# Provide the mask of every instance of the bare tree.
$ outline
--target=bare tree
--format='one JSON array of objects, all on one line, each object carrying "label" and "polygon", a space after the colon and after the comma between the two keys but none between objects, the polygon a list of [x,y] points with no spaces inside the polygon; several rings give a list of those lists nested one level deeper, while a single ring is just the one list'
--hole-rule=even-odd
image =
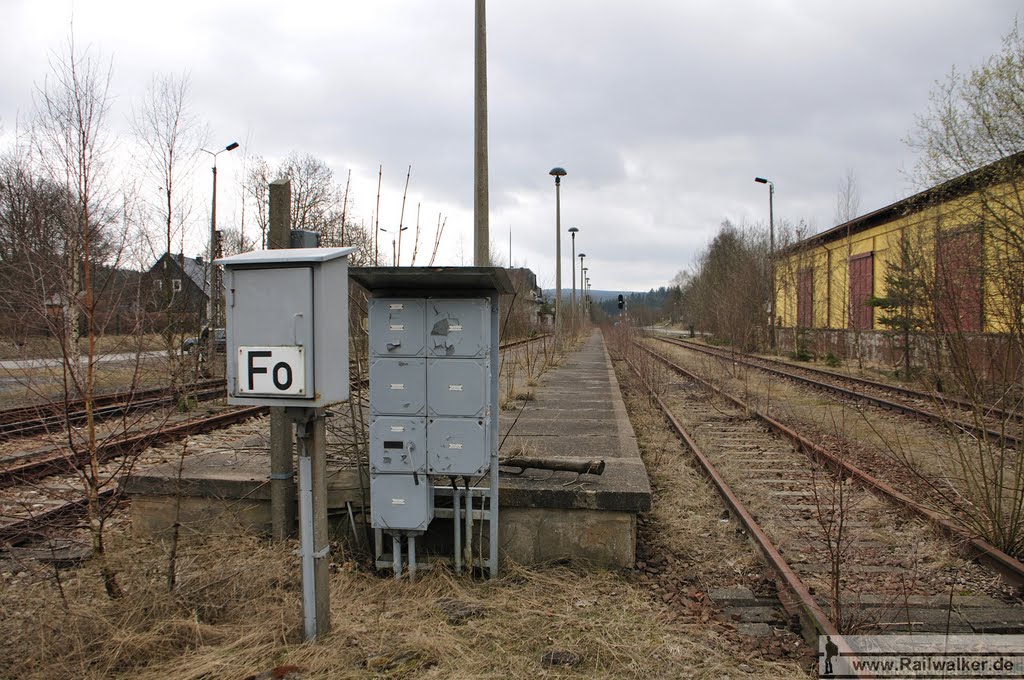
[{"label": "bare tree", "polygon": [[251,205],[256,223],[260,233],[259,245],[261,249],[267,249],[267,236],[269,224],[269,184],[272,179],[270,167],[262,156],[247,157],[244,164],[243,194],[245,203]]},{"label": "bare tree", "polygon": [[860,188],[853,169],[848,168],[838,184],[836,207],[834,219],[836,225],[844,224],[854,219],[859,215],[861,199]]},{"label": "bare tree", "polygon": [[1024,59],[1024,39],[1015,20],[1012,28],[1003,39],[1002,50],[968,73],[952,68],[946,79],[938,83],[931,94],[928,110],[916,118],[915,127],[904,141],[920,155],[913,175],[920,185],[929,186],[952,179],[1024,149]]},{"label": "bare tree", "polygon": [[[973,421],[1001,431],[1015,431],[1022,402],[1024,337],[1024,132],[1024,39],[1016,22],[1003,40],[1001,50],[967,73],[954,68],[932,91],[928,109],[919,116],[905,142],[920,155],[912,176],[921,187],[930,187],[930,215],[921,221],[922,259],[927,266],[920,267],[914,284],[931,293],[930,308],[923,310],[937,358],[946,362],[935,366],[944,389],[956,391],[971,404]],[[1012,444],[999,438],[966,439],[951,432],[947,475],[936,487],[945,492],[951,507],[962,507],[964,520],[981,535],[1012,554],[1024,554],[1024,459]],[[1006,415],[994,416],[990,405],[997,404]]]},{"label": "bare tree", "polygon": [[163,252],[171,253],[176,244],[180,244],[184,236],[184,226],[191,212],[191,198],[188,185],[207,135],[206,128],[191,110],[189,104],[190,79],[188,75],[159,75],[152,78],[141,104],[132,110],[131,129],[139,145],[145,152],[142,171],[147,183],[158,190],[160,198],[153,207],[161,219]]},{"label": "bare tree", "polygon": [[[84,430],[68,426],[67,434],[73,457],[85,463],[78,468],[87,496],[93,555],[98,560],[106,592],[112,598],[122,594],[114,570],[105,560],[104,525],[107,515],[100,501],[102,488],[111,480],[100,471],[95,420],[92,405],[95,392],[96,330],[97,302],[106,282],[98,275],[100,266],[107,257],[117,266],[118,244],[104,234],[116,218],[113,192],[109,192],[106,161],[113,145],[107,127],[112,97],[109,90],[113,67],[101,63],[98,57],[87,49],[79,51],[72,31],[64,51],[50,59],[51,72],[36,95],[34,143],[41,162],[52,182],[66,193],[63,278],[61,288],[53,295],[64,307],[64,319],[60,335],[63,354],[65,392],[79,394],[85,401],[86,418]],[[79,347],[80,323],[85,327],[86,348]]]},{"label": "bare tree", "polygon": [[[139,148],[143,149],[140,171],[146,196],[156,192],[156,200],[147,201],[147,213],[143,218],[143,231],[153,245],[145,261],[152,262],[158,257],[183,252],[186,228],[192,207],[189,185],[208,132],[189,107],[189,75],[159,75],[153,77],[140,104],[132,109],[131,129]],[[156,290],[150,291],[149,304],[158,321],[158,330],[163,338],[167,364],[167,371],[172,387],[182,381],[182,372],[186,367],[179,350],[184,334],[198,331],[199,318],[194,314],[182,314],[188,307],[183,304],[172,280],[178,274],[164,262],[164,267],[158,274],[161,278]]]}]

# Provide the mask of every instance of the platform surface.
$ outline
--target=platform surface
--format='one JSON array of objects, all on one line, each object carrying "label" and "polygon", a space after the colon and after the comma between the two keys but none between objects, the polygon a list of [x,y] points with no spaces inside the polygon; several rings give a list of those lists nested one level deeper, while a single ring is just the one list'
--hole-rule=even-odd
[{"label": "platform surface", "polygon": [[515,476],[503,473],[500,482],[500,505],[507,507],[543,507],[567,509],[592,509],[634,513],[650,509],[650,485],[602,335],[596,328],[580,349],[564,356],[561,365],[542,376],[533,400],[525,402],[523,410],[503,411],[500,418],[499,454],[504,456],[519,451],[526,455],[557,458],[561,456],[604,460],[607,466],[601,476],[534,470]]},{"label": "platform surface", "polygon": [[[500,455],[505,456],[520,450],[525,455],[548,458],[569,457],[605,460],[605,471],[600,476],[550,470],[501,468],[499,499],[502,553],[523,564],[564,558],[583,558],[610,567],[631,566],[635,547],[635,515],[650,509],[651,495],[648,479],[602,335],[595,329],[580,348],[563,356],[560,365],[544,373],[533,390],[534,398],[500,413]],[[228,524],[259,531],[270,530],[268,432],[236,441],[236,446],[188,456],[179,479],[177,463],[169,463],[135,473],[126,487],[133,500],[133,520],[138,531],[155,534],[171,524],[175,517],[199,531],[226,517]],[[346,509],[346,502],[358,507],[367,496],[361,487],[367,483],[355,470],[328,468],[329,508]],[[176,507],[171,498],[179,494],[186,502]]]}]

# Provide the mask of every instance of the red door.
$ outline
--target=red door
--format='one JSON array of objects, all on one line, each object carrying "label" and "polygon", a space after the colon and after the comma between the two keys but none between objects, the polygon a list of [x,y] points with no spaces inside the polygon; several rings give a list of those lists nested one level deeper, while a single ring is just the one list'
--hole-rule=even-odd
[{"label": "red door", "polygon": [[868,304],[873,294],[873,252],[850,257],[849,274],[850,328],[856,330],[867,330],[873,328],[873,308]]}]

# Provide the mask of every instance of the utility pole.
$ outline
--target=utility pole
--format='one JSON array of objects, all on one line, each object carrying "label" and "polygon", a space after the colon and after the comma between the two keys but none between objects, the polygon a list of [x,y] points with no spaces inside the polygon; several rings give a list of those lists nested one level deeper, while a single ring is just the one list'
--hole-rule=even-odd
[{"label": "utility pole", "polygon": [[561,231],[560,222],[560,179],[567,174],[564,168],[555,167],[548,173],[555,178],[556,196],[556,270],[555,293],[555,317],[554,322],[555,344],[555,351],[560,353],[562,344],[561,331],[562,326],[561,311],[561,266],[560,235]]},{"label": "utility pole", "polygon": [[490,262],[489,251],[489,195],[487,131],[487,88],[485,0],[476,0],[475,25],[475,87],[474,132],[474,265],[480,267],[488,266]]},{"label": "utility pole", "polygon": [[[286,416],[284,407],[270,406],[270,476],[272,535],[273,541],[284,541],[293,534],[296,521],[296,491],[294,478],[293,455],[294,441],[292,420]],[[290,244],[290,214],[291,202],[290,179],[276,179],[269,184],[269,214],[268,249],[288,248]]]}]

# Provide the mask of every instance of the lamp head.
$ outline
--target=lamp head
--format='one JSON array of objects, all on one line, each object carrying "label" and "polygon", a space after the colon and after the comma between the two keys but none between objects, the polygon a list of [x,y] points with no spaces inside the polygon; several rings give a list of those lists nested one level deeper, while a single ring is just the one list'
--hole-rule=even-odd
[{"label": "lamp head", "polygon": [[549,172],[550,175],[557,177],[565,176],[567,174],[566,170],[560,167],[553,167]]},{"label": "lamp head", "polygon": [[579,229],[575,227],[572,227],[568,229],[569,232],[574,234],[578,232],[579,230]]},{"label": "lamp head", "polygon": [[239,147],[239,143],[235,142],[233,142],[228,145],[225,148],[226,151],[231,151]]},{"label": "lamp head", "polygon": [[579,257],[582,259],[583,258],[587,256],[583,253],[579,253]]},{"label": "lamp head", "polygon": [[761,177],[755,177],[755,182],[764,184],[768,184],[769,180],[765,178]]}]

